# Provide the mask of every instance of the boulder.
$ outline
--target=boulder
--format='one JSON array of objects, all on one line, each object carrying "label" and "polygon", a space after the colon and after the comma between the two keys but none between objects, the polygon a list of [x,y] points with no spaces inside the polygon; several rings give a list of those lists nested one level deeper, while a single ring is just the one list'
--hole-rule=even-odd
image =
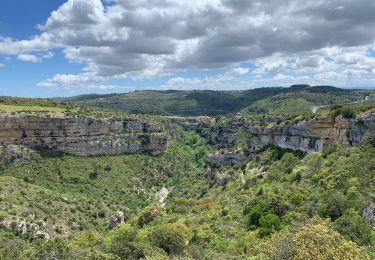
[{"label": "boulder", "polygon": [[118,226],[123,224],[124,222],[124,213],[120,211],[118,213],[111,216],[110,215],[109,224],[109,228],[112,229],[116,228]]}]

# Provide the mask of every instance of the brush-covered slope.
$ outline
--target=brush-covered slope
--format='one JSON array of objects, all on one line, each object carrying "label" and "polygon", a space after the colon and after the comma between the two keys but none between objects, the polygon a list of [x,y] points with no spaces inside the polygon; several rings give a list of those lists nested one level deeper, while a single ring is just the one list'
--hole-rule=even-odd
[{"label": "brush-covered slope", "polygon": [[[322,153],[303,154],[271,147],[258,152],[233,164],[221,165],[205,164],[203,159],[210,153],[214,153],[219,149],[207,145],[206,141],[192,132],[185,134],[160,157],[141,155],[83,158],[65,156],[54,158],[36,157],[32,163],[13,165],[1,168],[1,200],[0,259],[166,259],[170,257],[178,259],[296,259],[369,259],[374,256],[374,214],[375,179],[373,175],[375,149],[370,146],[356,147],[344,146],[328,148]],[[110,216],[120,211],[124,214],[124,222],[113,229],[109,228]]]}]

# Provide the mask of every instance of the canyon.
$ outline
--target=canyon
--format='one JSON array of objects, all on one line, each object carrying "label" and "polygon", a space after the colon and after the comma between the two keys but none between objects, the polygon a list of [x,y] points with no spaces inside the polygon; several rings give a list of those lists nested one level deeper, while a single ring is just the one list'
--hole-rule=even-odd
[{"label": "canyon", "polygon": [[[218,122],[210,118],[166,118],[156,123],[152,121],[129,117],[100,119],[85,117],[67,117],[28,115],[16,115],[4,114],[0,116],[0,164],[6,164],[17,160],[21,161],[30,157],[30,149],[47,149],[77,156],[91,156],[147,153],[153,155],[161,155],[176,136],[176,129],[177,125],[191,131],[198,131],[207,139],[209,143],[218,147],[231,149],[240,143],[244,152],[249,153],[256,152],[267,146],[271,145],[309,153],[322,151],[327,145],[342,144],[357,146],[366,140],[374,136],[375,126],[375,113],[367,113],[354,119],[346,119],[340,116],[336,117],[325,116],[298,122],[289,122],[280,118],[264,118],[260,120],[251,120],[235,117],[223,123]],[[221,162],[226,160],[220,157]]]},{"label": "canyon", "polygon": [[0,115],[0,156],[2,162],[6,162],[9,157],[17,157],[21,154],[24,155],[24,149],[47,149],[61,152],[72,155],[81,156],[114,155],[125,154],[148,153],[154,155],[161,155],[167,147],[170,137],[168,133],[154,123],[132,118],[120,118],[98,119],[83,117],[61,117],[30,115]]}]

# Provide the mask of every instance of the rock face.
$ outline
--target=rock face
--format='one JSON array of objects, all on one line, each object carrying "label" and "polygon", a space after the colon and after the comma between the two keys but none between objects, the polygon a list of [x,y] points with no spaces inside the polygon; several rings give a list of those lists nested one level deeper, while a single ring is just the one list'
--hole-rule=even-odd
[{"label": "rock face", "polygon": [[244,161],[248,160],[248,157],[241,153],[226,153],[224,154],[209,154],[204,158],[205,162],[208,166],[205,171],[204,175],[205,179],[208,183],[214,183],[222,186],[226,185],[230,177],[228,174],[222,173],[219,171],[222,166],[231,166],[239,164]]},{"label": "rock face", "polygon": [[120,211],[119,213],[118,211],[118,213],[111,216],[109,222],[109,228],[112,229],[118,226],[123,224],[124,222],[124,213]]},{"label": "rock face", "polygon": [[226,165],[232,166],[240,163],[246,160],[248,160],[248,157],[243,154],[239,153],[227,153],[225,154],[211,154],[207,155],[204,159],[207,164],[212,168],[219,168]]},{"label": "rock face", "polygon": [[373,208],[368,207],[363,210],[363,217],[367,219],[373,227],[374,231],[375,229],[375,209]]},{"label": "rock face", "polygon": [[0,115],[0,138],[1,154],[8,154],[6,146],[15,145],[31,148],[43,147],[74,155],[81,156],[110,155],[144,153],[149,153],[153,155],[161,155],[168,146],[169,135],[153,124],[130,118],[112,119],[75,118],[59,117],[45,117],[29,115]]},{"label": "rock face", "polygon": [[360,145],[367,137],[374,137],[375,129],[375,113],[370,113],[356,119],[344,119],[341,117],[331,118],[333,117],[324,117],[293,124],[280,123],[280,124],[273,123],[266,126],[261,126],[259,122],[240,120],[235,120],[210,132],[207,136],[210,142],[221,147],[232,147],[240,137],[238,133],[242,132],[246,135],[245,139],[246,141],[245,150],[249,152],[255,152],[269,145],[274,145],[279,147],[311,153],[310,152],[322,151],[325,146],[333,144],[337,144]]},{"label": "rock face", "polygon": [[0,165],[4,165],[14,163],[20,163],[30,161],[32,158],[32,151],[22,146],[12,145],[8,145],[6,146],[0,146]]}]

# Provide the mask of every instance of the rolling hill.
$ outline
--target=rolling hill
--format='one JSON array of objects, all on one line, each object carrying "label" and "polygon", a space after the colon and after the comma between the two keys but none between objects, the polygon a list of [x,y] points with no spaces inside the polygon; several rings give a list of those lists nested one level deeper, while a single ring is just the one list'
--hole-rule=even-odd
[{"label": "rolling hill", "polygon": [[375,96],[375,92],[371,90],[342,89],[330,86],[315,86],[311,87],[307,85],[294,85],[288,88],[275,87],[271,88],[261,88],[239,91],[215,91],[205,90],[183,91],[170,90],[168,91],[157,91],[151,90],[130,92],[132,93],[100,95],[96,94],[84,95],[67,98],[63,98],[62,100],[86,106],[107,109],[124,111],[137,114],[169,115],[190,116],[198,116],[203,115],[212,116],[216,116],[240,113],[243,114],[253,114],[288,115],[309,114],[315,112],[313,108],[318,106],[340,104],[346,104],[363,101],[369,97],[365,104],[371,104]]}]

